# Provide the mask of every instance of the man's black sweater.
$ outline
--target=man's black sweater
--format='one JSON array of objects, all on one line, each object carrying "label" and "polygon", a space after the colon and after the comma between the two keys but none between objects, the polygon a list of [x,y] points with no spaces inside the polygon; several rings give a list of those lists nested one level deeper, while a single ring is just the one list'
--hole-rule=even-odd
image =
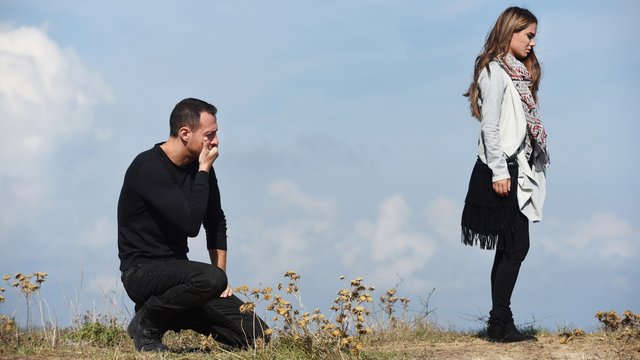
[{"label": "man's black sweater", "polygon": [[133,161],[126,172],[118,203],[118,244],[121,272],[138,264],[176,259],[187,259],[187,238],[197,236],[202,224],[206,230],[207,249],[217,249],[226,250],[226,219],[220,203],[220,195],[216,177],[213,168],[209,172],[199,171],[198,161],[182,167],[175,165],[162,150],[159,143],[152,148],[139,154]]}]

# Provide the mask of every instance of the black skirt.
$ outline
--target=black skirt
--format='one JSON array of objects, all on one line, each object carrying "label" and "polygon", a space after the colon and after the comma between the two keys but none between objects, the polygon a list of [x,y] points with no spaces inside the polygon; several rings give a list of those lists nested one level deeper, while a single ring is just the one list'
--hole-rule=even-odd
[{"label": "black skirt", "polygon": [[518,166],[516,161],[508,161],[508,169],[511,179],[511,188],[507,197],[498,196],[492,188],[492,171],[487,165],[478,159],[473,169],[462,215],[462,242],[467,245],[473,245],[477,244],[483,249],[495,249],[508,250],[513,249],[519,217],[519,209],[517,197],[517,186]]}]

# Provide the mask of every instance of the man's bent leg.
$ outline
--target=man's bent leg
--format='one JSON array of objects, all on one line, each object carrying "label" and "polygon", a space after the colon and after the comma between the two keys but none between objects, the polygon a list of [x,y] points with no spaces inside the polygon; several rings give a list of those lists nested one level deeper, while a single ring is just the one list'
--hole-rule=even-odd
[{"label": "man's bent leg", "polygon": [[137,350],[146,350],[145,344],[158,344],[166,328],[166,320],[172,316],[202,305],[213,298],[218,297],[227,286],[226,274],[220,269],[212,265],[184,260],[173,260],[164,262],[141,265],[124,273],[122,278],[125,289],[132,300],[136,303],[139,310],[130,325],[130,335],[134,340]]},{"label": "man's bent leg", "polygon": [[240,312],[240,306],[244,304],[240,299],[234,295],[227,298],[216,297],[202,306],[171,318],[167,324],[167,328],[176,331],[183,329],[190,329],[207,336],[211,335],[216,341],[234,348],[245,348],[253,344],[256,339],[265,337],[264,333],[268,328],[267,324],[252,311],[245,313]]}]

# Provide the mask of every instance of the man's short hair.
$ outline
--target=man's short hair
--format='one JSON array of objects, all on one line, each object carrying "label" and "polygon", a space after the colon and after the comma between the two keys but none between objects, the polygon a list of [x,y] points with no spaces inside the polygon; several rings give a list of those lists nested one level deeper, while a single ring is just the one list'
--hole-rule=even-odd
[{"label": "man's short hair", "polygon": [[200,113],[205,112],[215,116],[217,112],[217,108],[213,105],[201,100],[193,98],[186,98],[179,102],[174,108],[170,116],[170,136],[174,137],[178,136],[179,129],[185,126],[194,131],[198,129],[200,125]]}]

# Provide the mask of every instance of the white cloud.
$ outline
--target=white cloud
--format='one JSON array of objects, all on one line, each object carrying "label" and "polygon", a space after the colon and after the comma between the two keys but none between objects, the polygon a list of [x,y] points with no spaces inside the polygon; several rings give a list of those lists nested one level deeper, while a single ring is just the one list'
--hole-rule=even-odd
[{"label": "white cloud", "polygon": [[551,254],[568,260],[585,261],[597,261],[606,263],[610,265],[616,265],[624,262],[635,261],[640,255],[640,244],[637,240],[640,232],[627,221],[611,213],[597,213],[586,219],[580,220],[564,231],[554,231],[553,235],[541,237],[542,246]]},{"label": "white cloud", "polygon": [[17,132],[3,140],[14,141],[15,150],[29,150],[36,151],[41,149],[40,145],[49,144],[56,141],[56,136],[75,133],[86,128],[90,123],[87,118],[93,106],[111,98],[110,91],[98,74],[89,71],[72,49],[61,49],[42,29],[31,27],[0,28],[0,72],[3,80],[0,84],[0,97],[4,125]]},{"label": "white cloud", "polygon": [[286,180],[279,180],[268,185],[268,193],[273,197],[281,201],[292,205],[308,213],[319,215],[321,217],[331,218],[335,215],[337,208],[335,202],[328,200],[315,199],[308,195],[303,193],[293,182]]},{"label": "white cloud", "polygon": [[[317,251],[321,251],[328,235],[335,224],[337,209],[336,203],[330,200],[317,199],[301,191],[297,185],[287,180],[280,180],[267,185],[267,190],[272,199],[270,214],[264,214],[264,218],[244,218],[239,227],[241,231],[238,242],[244,257],[250,259],[245,263],[259,265],[258,274],[268,272],[280,272],[284,268],[302,270],[314,260],[319,260]],[[269,261],[264,260],[267,253]],[[280,212],[288,214],[279,216]]]},{"label": "white cloud", "polygon": [[240,219],[240,224],[232,229],[232,236],[236,238],[244,264],[255,264],[260,267],[247,272],[254,274],[252,281],[267,280],[266,274],[275,275],[286,269],[294,269],[303,274],[318,265],[326,266],[336,255],[347,273],[364,276],[377,286],[392,287],[401,279],[410,279],[412,291],[429,290],[433,285],[431,280],[426,280],[417,275],[426,269],[436,247],[436,239],[450,242],[460,234],[457,222],[459,210],[455,203],[445,198],[438,198],[427,205],[421,216],[415,216],[401,195],[396,195],[383,200],[379,206],[376,220],[362,219],[353,223],[340,225],[337,219],[338,207],[332,199],[319,199],[304,193],[294,182],[282,180],[267,185],[267,191],[272,199],[268,213]]},{"label": "white cloud", "polygon": [[423,212],[428,224],[430,230],[443,239],[449,240],[454,239],[460,239],[460,222],[462,211],[461,204],[444,197],[439,197],[427,204]]},{"label": "white cloud", "polygon": [[[93,132],[91,119],[93,106],[111,99],[110,91],[98,74],[88,70],[72,49],[63,49],[40,28],[32,27],[10,27],[0,24],[0,102],[0,124],[3,130],[0,134],[0,194],[3,200],[0,209],[0,230],[10,227],[22,216],[37,216],[47,198],[54,190],[45,176],[52,163],[58,160],[55,152],[58,145],[88,131]],[[93,136],[103,139],[108,131],[101,130]]]},{"label": "white cloud", "polygon": [[403,278],[412,277],[427,264],[434,252],[435,244],[426,234],[415,231],[411,223],[412,216],[409,208],[401,196],[396,195],[384,200],[379,206],[377,219],[373,222],[368,220],[362,220],[357,223],[351,236],[345,246],[341,245],[339,251],[343,254],[341,262],[354,269],[366,270],[378,285],[385,286],[390,286],[397,282],[399,276]]}]

